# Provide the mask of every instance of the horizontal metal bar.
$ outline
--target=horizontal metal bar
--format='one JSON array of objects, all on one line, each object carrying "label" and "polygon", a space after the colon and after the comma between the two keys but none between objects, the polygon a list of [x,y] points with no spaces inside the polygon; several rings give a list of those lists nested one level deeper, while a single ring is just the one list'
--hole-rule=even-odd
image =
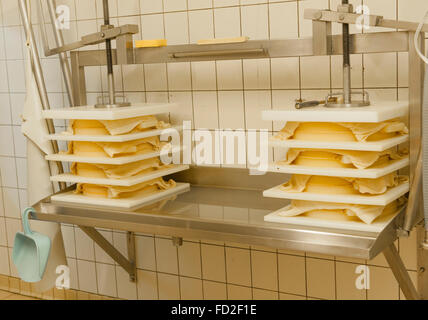
[{"label": "horizontal metal bar", "polygon": [[[387,19],[384,19],[383,16],[375,15],[349,13],[326,10],[310,9],[306,9],[304,12],[304,18],[316,21],[334,22],[338,23],[351,24],[357,24],[359,19],[362,17],[365,17],[363,23],[368,26],[375,27],[382,27],[386,28],[406,30],[411,31],[416,31],[418,27],[419,23]],[[425,24],[422,29],[422,32],[428,32],[428,25]]]},{"label": "horizontal metal bar", "polygon": [[253,54],[257,54],[265,56],[266,52],[265,53],[265,49],[239,49],[237,50],[225,50],[213,51],[193,52],[189,52],[179,53],[181,52],[173,53],[169,54],[170,58],[176,58],[174,59],[184,58],[201,57],[232,55]]},{"label": "horizontal metal bar", "polygon": [[[312,38],[304,39],[270,40],[254,40],[241,43],[207,45],[201,46],[196,44],[184,45],[177,45],[155,48],[134,48],[135,64],[140,64],[199,61],[226,60],[240,59],[273,58],[287,57],[310,56],[314,55]],[[395,52],[408,52],[408,32],[381,32],[379,33],[355,34],[351,36],[351,46],[350,50],[351,54],[368,53]],[[80,66],[97,66],[106,64],[105,50],[78,51]],[[331,55],[341,55],[343,51],[341,35],[333,35],[331,38]],[[113,50],[113,63],[117,65],[116,50]],[[242,52],[237,55],[237,51]]]}]

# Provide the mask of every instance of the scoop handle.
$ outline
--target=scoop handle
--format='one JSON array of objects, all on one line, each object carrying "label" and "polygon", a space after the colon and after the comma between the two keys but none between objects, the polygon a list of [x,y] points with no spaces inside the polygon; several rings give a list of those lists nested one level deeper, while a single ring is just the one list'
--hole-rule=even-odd
[{"label": "scoop handle", "polygon": [[22,216],[22,223],[24,231],[24,234],[29,235],[33,234],[33,232],[30,227],[29,221],[29,217],[30,213],[35,213],[35,209],[30,207],[24,210]]}]

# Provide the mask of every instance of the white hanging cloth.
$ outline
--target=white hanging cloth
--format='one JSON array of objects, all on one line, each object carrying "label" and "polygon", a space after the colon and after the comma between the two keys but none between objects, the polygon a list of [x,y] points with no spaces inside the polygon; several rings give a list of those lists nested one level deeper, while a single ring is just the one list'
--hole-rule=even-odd
[{"label": "white hanging cloth", "polygon": [[[49,196],[54,192],[53,186],[50,180],[50,173],[55,174],[56,166],[50,166],[44,155],[53,153],[53,148],[50,142],[45,138],[48,133],[48,128],[46,123],[42,116],[43,109],[38,89],[32,68],[31,57],[31,47],[27,45],[28,51],[26,65],[26,97],[22,117],[23,121],[22,132],[27,138],[27,181],[28,203],[32,205]],[[56,272],[57,267],[63,265],[67,265],[67,263],[60,224],[40,221],[32,221],[31,224],[33,230],[50,237],[51,241],[51,251],[45,273],[41,281],[35,284],[35,289],[40,292],[44,292],[55,287],[58,275]]]}]

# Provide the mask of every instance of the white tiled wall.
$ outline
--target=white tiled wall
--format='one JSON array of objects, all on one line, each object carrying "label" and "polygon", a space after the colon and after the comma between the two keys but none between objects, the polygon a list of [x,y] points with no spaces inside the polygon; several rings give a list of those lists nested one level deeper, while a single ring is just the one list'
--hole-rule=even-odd
[{"label": "white tiled wall", "polygon": [[[63,231],[68,259],[72,272],[72,287],[83,291],[128,299],[361,299],[402,298],[397,284],[382,256],[369,262],[228,243],[205,241],[185,241],[181,248],[174,247],[170,239],[151,235],[137,235],[138,284],[129,283],[127,274],[81,231],[77,227],[65,225]],[[116,67],[116,88],[125,92],[131,101],[176,101],[182,103],[180,111],[170,115],[173,121],[192,120],[196,128],[239,128],[246,129],[263,128],[273,131],[281,130],[281,124],[260,121],[260,111],[267,108],[279,109],[301,97],[306,99],[323,97],[333,89],[341,87],[341,57],[305,57],[231,61],[164,64]],[[302,0],[296,1],[266,0],[109,0],[113,24],[133,23],[141,26],[137,39],[167,38],[170,45],[192,43],[201,38],[248,36],[253,39],[275,39],[311,36],[311,24],[303,19],[303,9],[308,8],[335,8],[339,0]],[[0,0],[0,274],[18,276],[10,258],[14,235],[20,228],[20,213],[26,206],[26,143],[20,132],[20,115],[25,97],[24,59],[26,55],[24,35],[17,6],[17,0]],[[367,89],[374,101],[389,99],[407,99],[407,54],[378,54],[352,55],[353,87]],[[56,0],[60,4],[69,5],[71,10],[71,29],[65,32],[66,42],[72,41],[85,34],[96,31],[102,23],[102,0]],[[386,17],[419,21],[428,6],[424,0],[354,0],[354,6],[363,3],[369,6],[372,13]],[[57,58],[42,59],[52,107],[68,106]],[[88,99],[91,104],[106,87],[104,67],[86,68]],[[414,234],[411,238],[400,240],[399,249],[412,276],[416,276],[416,240]],[[371,272],[371,290],[357,290],[355,286],[355,268],[360,264],[369,264]],[[103,235],[126,254],[124,233],[102,230]],[[204,206],[204,211],[217,216],[249,214],[222,207]],[[283,152],[275,150],[275,158],[283,157]],[[341,32],[336,25],[333,32]]]}]

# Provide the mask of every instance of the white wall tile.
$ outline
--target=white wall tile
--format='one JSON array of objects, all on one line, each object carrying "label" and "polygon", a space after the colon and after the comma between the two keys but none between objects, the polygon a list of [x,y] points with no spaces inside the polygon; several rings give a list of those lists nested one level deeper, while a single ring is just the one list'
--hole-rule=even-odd
[{"label": "white wall tile", "polygon": [[144,66],[145,82],[147,91],[163,91],[167,89],[167,81],[166,64],[148,64]]},{"label": "white wall tile", "polygon": [[13,133],[13,140],[14,144],[15,156],[20,157],[26,157],[27,155],[27,139],[21,132],[21,127],[19,126],[14,126],[12,127]]},{"label": "white wall tile", "polygon": [[27,159],[23,158],[16,158],[16,162],[18,181],[18,188],[25,189],[27,188]]},{"label": "white wall tile", "polygon": [[14,154],[13,137],[12,130],[12,126],[0,126],[0,138],[1,136],[0,143],[0,156],[13,156]]},{"label": "white wall tile", "polygon": [[212,8],[213,4],[213,1],[211,0],[188,0],[188,9],[191,10],[197,9]]},{"label": "white wall tile", "polygon": [[117,283],[118,297],[124,299],[132,300],[136,300],[137,298],[137,290],[136,283],[129,281],[129,275],[122,267],[118,266],[116,266],[116,275]]},{"label": "white wall tile", "polygon": [[[141,16],[141,29],[142,39],[146,40],[155,39],[161,39],[165,38],[164,23],[163,14],[154,14],[152,15],[147,15]],[[154,0],[157,1],[159,0]]]},{"label": "white wall tile", "polygon": [[168,44],[172,45],[179,44],[189,44],[188,20],[188,16],[187,12],[177,12],[175,13],[169,13],[165,14],[164,18],[165,28],[165,34]]},{"label": "white wall tile", "polygon": [[143,65],[123,65],[122,67],[123,77],[123,81],[124,91],[144,91],[145,88],[144,69]]},{"label": "white wall tile", "polygon": [[179,269],[180,275],[184,276],[197,278],[201,278],[201,256],[200,252],[201,248],[199,243],[190,242],[184,241],[182,246],[178,247],[178,253]]},{"label": "white wall tile", "polygon": [[137,286],[138,300],[158,300],[158,289],[157,274],[154,272],[142,270],[137,270],[137,277],[138,281]]},{"label": "white wall tile", "polygon": [[66,253],[66,256],[70,258],[75,258],[76,256],[75,236],[74,235],[74,227],[71,226],[61,225],[61,229]]},{"label": "white wall tile", "polygon": [[335,299],[335,272],[334,261],[324,260],[318,259],[308,258],[306,259],[307,283],[308,296],[316,298],[329,299]]},{"label": "white wall tile", "polygon": [[251,273],[250,254],[249,250],[243,249],[234,248],[226,247],[226,263],[227,277],[228,283],[239,285],[250,286],[252,285]]},{"label": "white wall tile", "polygon": [[191,78],[190,63],[186,62],[181,63],[171,63],[167,65],[168,75],[168,87],[170,91],[178,91],[191,90]]},{"label": "white wall tile", "polygon": [[[194,114],[195,128],[200,128],[209,129],[218,128],[218,123],[217,100],[217,93],[212,91],[205,91],[201,92],[193,92]],[[209,114],[213,116],[207,117],[206,115]]]},{"label": "white wall tile", "polygon": [[203,299],[202,280],[190,278],[180,277],[180,283],[181,299],[184,300],[201,300]]},{"label": "white wall tile", "polygon": [[4,275],[8,275],[10,274],[9,263],[9,257],[8,248],[4,247],[0,247],[0,274]]},{"label": "white wall tile", "polygon": [[270,39],[294,39],[298,37],[297,1],[290,1],[292,2],[275,3],[269,4],[269,11],[270,33]]},{"label": "white wall tile", "polygon": [[276,253],[271,253],[251,250],[251,255],[252,277],[253,282],[253,286],[258,288],[276,291],[278,290],[278,275],[275,271],[277,268],[277,258]]},{"label": "white wall tile", "polygon": [[162,300],[179,300],[180,298],[180,290],[179,277],[174,275],[165,274],[159,273],[158,275],[158,279],[159,299]]},{"label": "white wall tile", "polygon": [[194,126],[193,113],[193,98],[191,92],[171,92],[169,95],[169,99],[171,103],[175,103],[179,104],[179,107],[170,113],[170,119],[172,124],[178,124],[182,125],[184,121],[191,121]]},{"label": "white wall tile", "polygon": [[5,219],[4,217],[0,217],[0,246],[6,246],[8,245],[7,240],[7,233]]},{"label": "white wall tile", "polygon": [[96,19],[97,15],[96,8],[96,4],[94,1],[80,0],[75,0],[76,6],[76,16],[78,20]]},{"label": "white wall tile", "polygon": [[302,57],[300,67],[301,65],[301,82],[302,88],[306,89],[321,88],[330,88],[330,58],[327,56],[318,56],[312,57]]},{"label": "white wall tile", "polygon": [[252,290],[250,287],[239,286],[231,284],[227,284],[228,295],[228,299],[231,300],[239,299],[246,300],[251,300],[253,299]]},{"label": "white wall tile", "polygon": [[125,1],[120,1],[120,5],[118,5],[118,15],[121,16],[138,15],[140,12],[140,0],[127,0]]},{"label": "white wall tile", "polygon": [[7,67],[8,81],[10,92],[19,93],[17,92],[24,93],[26,89],[25,79],[24,62],[21,60],[10,60],[8,61],[7,62]]},{"label": "white wall tile", "polygon": [[82,260],[77,260],[78,273],[79,285],[79,289],[90,293],[97,293],[97,280],[95,263],[93,262],[86,261]]},{"label": "white wall tile", "polygon": [[173,274],[178,274],[178,267],[177,248],[173,244],[171,240],[159,238],[155,238],[156,252],[156,257],[157,269],[159,272],[163,272]]},{"label": "white wall tile", "polygon": [[242,89],[243,87],[242,66],[242,62],[239,60],[232,60],[228,61],[217,61],[217,72],[218,90],[227,90]]},{"label": "white wall tile", "polygon": [[300,84],[299,78],[300,76],[299,58],[275,58],[271,59],[271,63],[272,89],[298,89]]},{"label": "white wall tile", "polygon": [[231,8],[223,8],[215,9],[214,12],[215,37],[216,38],[226,38],[237,37],[241,36],[240,10],[236,7]]},{"label": "white wall tile", "polygon": [[187,10],[187,1],[185,0],[164,0],[164,8],[165,12],[174,11],[180,11]]},{"label": "white wall tile", "polygon": [[10,125],[12,120],[11,119],[10,103],[9,94],[0,94],[0,125]]},{"label": "white wall tile", "polygon": [[216,82],[216,63],[212,61],[208,61],[206,62],[195,62],[191,63],[192,75],[192,82],[193,90],[216,90],[217,83]]},{"label": "white wall tile", "polygon": [[2,7],[2,13],[3,25],[6,26],[20,25],[21,21],[18,6],[18,1],[3,1],[0,3]]},{"label": "white wall tile", "polygon": [[267,5],[256,5],[254,6],[247,6],[241,7],[242,31],[242,36],[247,36],[251,39],[265,39],[269,38],[268,7]]},{"label": "white wall tile", "polygon": [[204,279],[209,280],[222,282],[226,282],[225,257],[225,248],[222,246],[205,244],[201,244],[202,267],[203,277]]},{"label": "white wall tile", "polygon": [[213,0],[214,7],[221,7],[232,6],[239,5],[239,0]]},{"label": "white wall tile", "polygon": [[270,68],[271,68],[269,59],[254,59],[250,60],[243,60],[244,85],[244,89],[269,89],[271,86],[271,79]]},{"label": "white wall tile", "polygon": [[245,129],[244,108],[243,93],[238,91],[219,91],[218,94],[219,119],[220,123],[220,128],[225,129]]},{"label": "white wall tile", "polygon": [[115,277],[116,279],[115,269],[114,265],[103,264],[97,263],[96,266],[97,275],[97,279],[98,293],[104,295],[108,296],[113,297],[117,296],[117,291]]},{"label": "white wall tile", "polygon": [[195,43],[199,40],[204,39],[210,39],[214,38],[213,14],[213,10],[200,10],[194,11],[189,12],[189,21],[190,43]]},{"label": "white wall tile", "polygon": [[226,300],[227,298],[227,289],[226,284],[222,283],[215,282],[209,281],[203,281],[203,287],[204,299],[207,300]]},{"label": "white wall tile", "polygon": [[135,236],[136,252],[136,260],[137,268],[148,270],[156,271],[156,262],[155,245],[153,237],[147,237]]},{"label": "white wall tile", "polygon": [[21,212],[19,202],[19,194],[17,189],[15,189],[3,187],[3,197],[4,211],[5,217],[15,218],[16,219],[20,219],[21,217]]},{"label": "white wall tile", "polygon": [[397,87],[397,71],[396,67],[397,63],[397,58],[396,53],[375,53],[373,54],[364,54],[364,63],[365,67],[364,71],[364,81],[366,87]]},{"label": "white wall tile", "polygon": [[163,11],[163,2],[158,0],[140,0],[140,5],[141,13],[143,14],[158,13]]},{"label": "white wall tile", "polygon": [[272,122],[268,121],[264,121],[261,116],[263,111],[271,109],[271,91],[244,91],[245,105],[245,111],[246,129],[263,129],[272,130]]},{"label": "white wall tile", "polygon": [[16,171],[16,166],[14,158],[6,157],[0,157],[0,172],[1,184],[3,187],[18,188]]},{"label": "white wall tile", "polygon": [[4,30],[4,40],[7,45],[5,46],[5,50],[6,58],[12,60],[18,60],[23,59],[23,41],[21,38],[21,29],[22,27],[17,26],[14,26],[10,27],[5,27]]}]

